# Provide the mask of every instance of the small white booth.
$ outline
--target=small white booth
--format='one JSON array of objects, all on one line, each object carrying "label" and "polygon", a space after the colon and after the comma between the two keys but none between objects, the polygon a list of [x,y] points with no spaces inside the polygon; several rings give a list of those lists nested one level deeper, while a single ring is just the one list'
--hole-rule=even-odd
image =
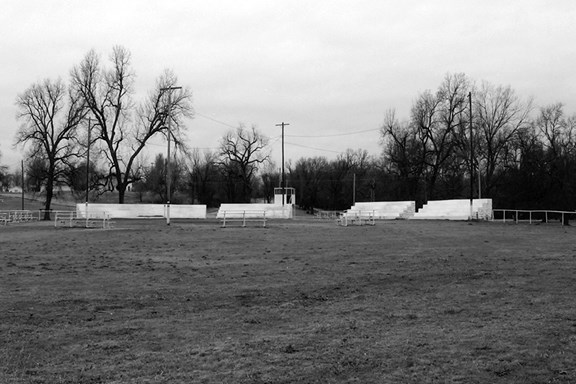
[{"label": "small white booth", "polygon": [[[295,205],[296,201],[295,189],[291,187],[287,187],[283,188],[277,186],[274,190],[274,204],[277,205],[290,205],[288,204]],[[284,193],[282,192],[284,188]]]}]

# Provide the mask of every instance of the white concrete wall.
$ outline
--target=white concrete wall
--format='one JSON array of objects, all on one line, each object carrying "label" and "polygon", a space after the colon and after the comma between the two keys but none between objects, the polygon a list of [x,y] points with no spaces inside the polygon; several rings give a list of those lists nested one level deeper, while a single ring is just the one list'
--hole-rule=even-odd
[{"label": "white concrete wall", "polygon": [[[457,220],[468,220],[470,215],[470,199],[453,199],[451,200],[442,200],[430,201],[421,208],[413,217],[413,219],[434,219]],[[492,199],[474,199],[472,206],[472,215],[474,219],[479,218],[477,219],[487,220],[492,218]]]},{"label": "white concrete wall", "polygon": [[[102,204],[90,203],[88,206],[88,212],[106,212],[112,218],[143,218],[166,217],[166,205],[162,204]],[[206,205],[176,205],[170,204],[170,218],[179,218],[206,219]],[[78,217],[85,217],[86,207],[85,203],[79,203],[76,207]]]}]

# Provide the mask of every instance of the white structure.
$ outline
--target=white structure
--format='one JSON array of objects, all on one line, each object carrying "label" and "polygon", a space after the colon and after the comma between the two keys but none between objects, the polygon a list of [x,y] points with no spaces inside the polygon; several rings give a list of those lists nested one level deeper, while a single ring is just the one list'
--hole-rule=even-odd
[{"label": "white structure", "polygon": [[282,188],[280,187],[276,187],[278,188],[274,188],[274,204],[278,205],[282,205],[283,203],[282,197],[283,198],[284,196],[284,205],[289,204],[295,205],[296,203],[296,196],[295,189],[290,187],[288,187],[284,188],[284,194],[282,194]]},{"label": "white structure", "polygon": [[370,213],[376,219],[387,219],[391,220],[396,219],[409,219],[415,214],[415,201],[385,201],[383,202],[359,202],[357,203],[344,213],[344,215],[357,216],[361,213]]},{"label": "white structure", "polygon": [[[451,220],[470,220],[470,199],[454,199],[452,200],[442,200],[430,201],[415,213],[412,219],[428,219]],[[474,199],[472,206],[472,219],[487,220],[492,219],[492,199]]]},{"label": "white structure", "polygon": [[294,207],[296,199],[295,189],[290,187],[284,188],[284,195],[282,192],[282,188],[279,187],[274,189],[274,203],[270,204],[262,203],[222,203],[217,214],[217,218],[221,219],[225,217],[242,217],[246,216],[258,217],[262,216],[267,219],[276,218],[291,219],[294,215]]},{"label": "white structure", "polygon": [[[78,217],[85,217],[87,210],[89,215],[95,213],[107,213],[110,218],[159,218],[166,217],[166,205],[162,204],[100,204],[90,203],[87,208],[85,203],[77,203],[76,210]],[[172,204],[170,207],[170,218],[200,219],[206,219],[206,205],[176,205]]]}]

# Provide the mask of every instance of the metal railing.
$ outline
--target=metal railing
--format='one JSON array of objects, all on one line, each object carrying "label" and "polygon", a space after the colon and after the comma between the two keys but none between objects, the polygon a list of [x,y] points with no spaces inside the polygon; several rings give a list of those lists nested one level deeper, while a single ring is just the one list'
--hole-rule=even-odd
[{"label": "metal railing", "polygon": [[79,215],[77,211],[56,211],[54,222],[54,227],[73,227],[100,228],[107,229],[111,228],[111,223],[109,215],[105,212],[88,212],[88,216],[83,212]]},{"label": "metal railing", "polygon": [[265,210],[224,210],[221,220],[223,229],[225,227],[227,222],[241,222],[242,227],[246,227],[246,222],[262,222],[262,226],[266,227],[267,218]]},{"label": "metal railing", "polygon": [[508,209],[493,209],[492,217],[492,221],[510,222],[514,222],[517,224],[521,222],[527,222],[531,224],[534,222],[541,222],[548,223],[552,221],[559,221],[563,226],[568,220],[576,218],[576,211],[539,210],[530,210]]},{"label": "metal railing", "polygon": [[0,220],[4,225],[9,222],[18,223],[26,222],[36,220],[40,217],[36,213],[36,211],[26,210],[0,210]]},{"label": "metal railing", "polygon": [[339,225],[344,226],[348,226],[349,224],[364,225],[375,225],[375,210],[353,210],[351,211],[347,211],[340,215],[336,222]]}]

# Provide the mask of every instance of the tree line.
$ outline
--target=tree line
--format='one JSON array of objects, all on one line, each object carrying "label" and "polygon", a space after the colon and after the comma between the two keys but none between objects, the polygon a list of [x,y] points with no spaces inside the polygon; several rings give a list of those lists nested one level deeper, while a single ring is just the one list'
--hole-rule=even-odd
[{"label": "tree line", "polygon": [[[193,117],[192,94],[188,87],[179,87],[177,76],[167,69],[159,76],[154,87],[143,100],[136,101],[130,51],[117,45],[112,51],[106,63],[93,49],[70,72],[68,81],[48,79],[32,85],[16,97],[20,125],[15,142],[27,149],[26,178],[28,190],[45,192],[45,208],[49,210],[55,187],[66,183],[79,197],[88,189],[94,198],[103,193],[113,191],[117,194],[119,204],[124,202],[127,191],[134,192],[143,200],[163,203],[166,199],[166,170],[170,160],[172,202],[200,203],[215,207],[224,202],[272,201],[275,187],[280,186],[281,172],[271,160],[268,139],[254,127],[239,126],[221,137],[218,149],[201,151],[187,147],[184,119]],[[485,82],[477,85],[463,73],[447,74],[435,91],[427,90],[417,95],[408,116],[399,119],[394,109],[387,110],[379,132],[381,153],[373,156],[363,149],[349,149],[332,160],[322,156],[303,158],[286,164],[287,185],[296,188],[297,204],[305,209],[341,210],[349,208],[355,201],[414,200],[420,205],[434,199],[490,197],[496,207],[534,209],[575,209],[576,167],[575,137],[576,115],[567,116],[561,103],[536,108],[531,99],[523,99],[509,86],[498,86]],[[152,138],[169,134],[177,153],[169,160],[160,155],[148,162],[144,153]],[[5,183],[10,178],[5,167],[0,167],[0,176]]]},{"label": "tree line", "polygon": [[381,132],[384,147],[383,156],[388,171],[401,194],[419,202],[435,199],[470,197],[470,187],[474,197],[491,197],[495,206],[522,209],[575,209],[576,175],[576,154],[575,149],[576,115],[566,116],[562,102],[535,109],[532,100],[519,97],[510,86],[496,86],[483,81],[478,87],[464,74],[448,74],[435,92],[425,91],[415,99],[408,119],[399,122],[393,110],[388,111]]},{"label": "tree line", "polygon": [[[347,209],[356,201],[415,200],[419,207],[430,200],[475,197],[492,198],[494,206],[521,209],[547,209],[576,210],[576,115],[566,115],[562,102],[535,108],[532,98],[523,99],[509,86],[494,85],[484,81],[477,85],[463,73],[447,74],[436,91],[426,90],[417,96],[407,117],[401,120],[393,109],[389,109],[380,128],[381,154],[372,156],[362,149],[349,149],[332,160],[322,157],[301,158],[287,165],[287,185],[296,188],[297,205],[309,210],[316,208],[331,210]],[[198,196],[199,201],[209,204],[228,178],[218,179],[218,153],[196,156],[190,171],[190,179],[195,191],[203,191]],[[269,167],[260,171],[251,190],[259,192],[258,197],[271,200],[274,187],[280,186],[280,172]]]}]

